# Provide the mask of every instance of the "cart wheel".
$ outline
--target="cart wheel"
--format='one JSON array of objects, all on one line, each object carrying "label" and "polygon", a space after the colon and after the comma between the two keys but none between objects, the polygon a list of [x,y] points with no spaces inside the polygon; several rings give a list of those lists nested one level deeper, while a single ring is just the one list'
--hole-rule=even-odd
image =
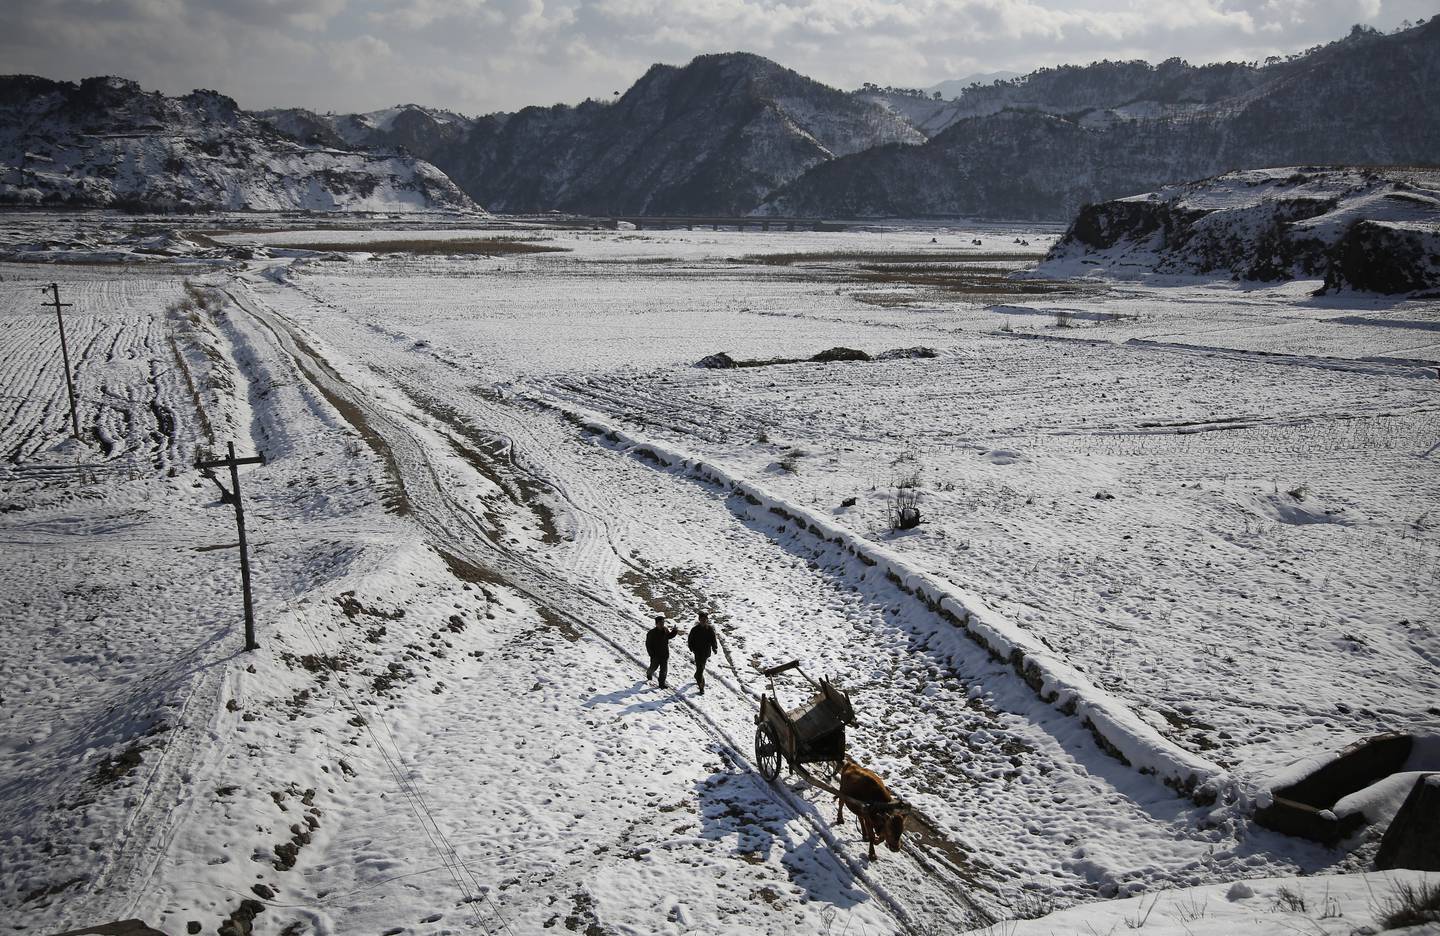
[{"label": "cart wheel", "polygon": [[781,755],[780,750],[769,724],[762,723],[756,728],[755,743],[755,753],[756,763],[760,773],[768,781],[773,781],[778,775],[780,767]]}]

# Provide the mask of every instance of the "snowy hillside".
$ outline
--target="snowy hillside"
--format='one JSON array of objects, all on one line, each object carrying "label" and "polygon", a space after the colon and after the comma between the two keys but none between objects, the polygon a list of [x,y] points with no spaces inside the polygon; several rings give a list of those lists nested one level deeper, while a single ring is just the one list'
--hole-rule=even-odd
[{"label": "snowy hillside", "polygon": [[1083,205],[1153,190],[1167,184],[1216,175],[1234,168],[1317,164],[1432,165],[1440,158],[1440,100],[1427,90],[1440,84],[1440,19],[1389,36],[1358,29],[1347,38],[1294,58],[1257,68],[1235,63],[1194,68],[1174,59],[1152,68],[1144,63],[1110,63],[1042,71],[1024,78],[969,90],[957,103],[960,118],[921,148],[880,148],[818,166],[767,198],[761,213],[824,216],[974,216],[1021,219],[1070,219]]},{"label": "snowy hillside", "polygon": [[1243,280],[1273,281],[1295,278],[1324,278],[1327,289],[1351,288],[1386,293],[1440,289],[1440,171],[1291,168],[1240,172],[1086,207],[1036,272],[1048,276],[1076,275],[1093,269],[1113,273],[1203,274],[1221,272]]},{"label": "snowy hillside", "polygon": [[1308,165],[1430,165],[1440,156],[1440,100],[1424,91],[1440,83],[1440,19],[1389,36],[1358,28],[1342,41],[1267,63],[1108,62],[1043,69],[1021,78],[968,85],[959,96],[867,85],[853,94],[836,91],[752,53],[702,55],[682,67],[658,64],[613,101],[534,107],[476,118],[413,104],[342,116],[289,108],[246,114],[214,91],[170,100],[117,79],[91,79],[78,86],[25,77],[8,78],[0,93],[0,201],[9,203],[232,208],[395,209],[484,205],[513,214],[552,210],[601,215],[961,216],[1068,221],[1082,206],[1244,167]]},{"label": "snowy hillside", "polygon": [[196,91],[178,99],[144,91],[134,82],[117,78],[91,78],[77,84],[26,76],[0,78],[0,203],[21,205],[108,206],[154,210],[234,209],[240,210],[395,211],[474,208],[474,203],[434,166],[407,156],[301,145],[240,111],[234,101],[213,91]]}]

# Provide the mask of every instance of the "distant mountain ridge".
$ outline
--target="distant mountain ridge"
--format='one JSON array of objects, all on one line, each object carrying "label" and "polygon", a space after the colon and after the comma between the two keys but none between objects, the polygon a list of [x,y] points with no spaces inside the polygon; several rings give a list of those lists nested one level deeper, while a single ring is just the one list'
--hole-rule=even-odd
[{"label": "distant mountain ridge", "polygon": [[768,197],[757,214],[835,216],[967,216],[1054,220],[1071,218],[1082,205],[1155,189],[1169,183],[1214,176],[1230,169],[1305,164],[1435,165],[1440,159],[1440,98],[1431,90],[1440,85],[1440,16],[1420,26],[1387,36],[1357,28],[1349,37],[1298,57],[1257,67],[1237,63],[1195,67],[1173,59],[1154,68],[1143,63],[1110,63],[1038,71],[1024,79],[971,89],[956,103],[964,115],[921,147],[880,147],[819,166]]},{"label": "distant mountain ridge", "polygon": [[384,127],[371,115],[324,117],[300,111],[269,111],[260,116],[294,136],[382,147],[400,146],[442,168],[469,196],[495,210],[513,212],[556,210],[595,214],[742,214],[752,209],[772,190],[818,164],[885,143],[922,143],[926,137],[890,110],[823,85],[758,55],[732,53],[700,56],[684,66],[655,65],[616,101],[535,107],[473,119],[408,105]]},{"label": "distant mountain ridge", "polygon": [[977,73],[953,79],[946,79],[922,90],[933,94],[938,91],[943,99],[950,99],[959,97],[967,91],[971,85],[989,85],[996,82],[1021,77],[1022,73],[1005,70]]},{"label": "distant mountain ridge", "polygon": [[476,209],[475,204],[435,167],[407,156],[301,144],[239,109],[235,101],[217,92],[200,90],[178,98],[145,91],[134,81],[111,77],[89,78],[77,84],[29,76],[0,76],[0,205],[123,207],[147,210],[371,210]]},{"label": "distant mountain ridge", "polygon": [[426,107],[411,103],[366,113],[337,115],[317,113],[299,108],[277,109],[255,112],[254,116],[302,143],[331,147],[402,151],[426,159],[441,147],[458,141],[475,124],[473,119],[445,110]]},{"label": "distant mountain ridge", "polygon": [[871,85],[844,93],[748,52],[701,56],[683,66],[656,65],[615,101],[534,107],[476,118],[411,103],[364,114],[320,114],[296,108],[247,113],[215,91],[168,99],[122,79],[98,78],[75,84],[22,76],[0,77],[0,203],[335,210],[486,206],[509,213],[560,211],[599,215],[765,215],[821,217],[973,217],[1067,221],[1083,206],[1239,168],[1317,164],[1435,165],[1440,156],[1440,44],[1440,16],[1388,36],[1358,26],[1348,38],[1266,65],[1110,62],[1042,69],[1021,78],[968,85],[957,98]]}]

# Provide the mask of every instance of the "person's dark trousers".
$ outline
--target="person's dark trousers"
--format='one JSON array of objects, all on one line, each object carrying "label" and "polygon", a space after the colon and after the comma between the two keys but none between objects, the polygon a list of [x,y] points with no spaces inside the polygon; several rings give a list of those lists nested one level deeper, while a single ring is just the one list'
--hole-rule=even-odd
[{"label": "person's dark trousers", "polygon": [[649,668],[647,670],[647,679],[651,678],[658,668],[659,678],[659,687],[666,688],[668,664],[668,656],[666,657],[652,657]]},{"label": "person's dark trousers", "polygon": [[708,655],[696,656],[696,666],[695,677],[699,690],[699,694],[703,695],[705,690],[705,668],[708,661]]}]

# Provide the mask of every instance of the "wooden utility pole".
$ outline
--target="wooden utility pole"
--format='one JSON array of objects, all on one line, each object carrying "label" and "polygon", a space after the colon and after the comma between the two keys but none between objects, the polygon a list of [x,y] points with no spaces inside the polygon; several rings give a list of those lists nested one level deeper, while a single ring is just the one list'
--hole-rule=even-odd
[{"label": "wooden utility pole", "polygon": [[57,284],[53,283],[46,287],[42,287],[41,292],[50,291],[53,295],[52,301],[41,304],[42,306],[54,308],[57,318],[67,388],[68,392],[73,435],[78,442],[81,438],[78,424],[77,403],[69,359],[63,319],[62,308],[71,306],[71,303],[60,303]]},{"label": "wooden utility pole", "polygon": [[210,476],[234,504],[237,525],[244,607],[246,651],[258,649],[259,645],[256,639],[247,544],[242,501],[240,494],[238,466],[248,464],[265,464],[263,453],[253,457],[236,458],[234,442],[228,442],[228,458],[211,460],[197,461],[194,467],[208,473],[219,467],[229,467],[232,488],[228,492],[211,473]]}]

